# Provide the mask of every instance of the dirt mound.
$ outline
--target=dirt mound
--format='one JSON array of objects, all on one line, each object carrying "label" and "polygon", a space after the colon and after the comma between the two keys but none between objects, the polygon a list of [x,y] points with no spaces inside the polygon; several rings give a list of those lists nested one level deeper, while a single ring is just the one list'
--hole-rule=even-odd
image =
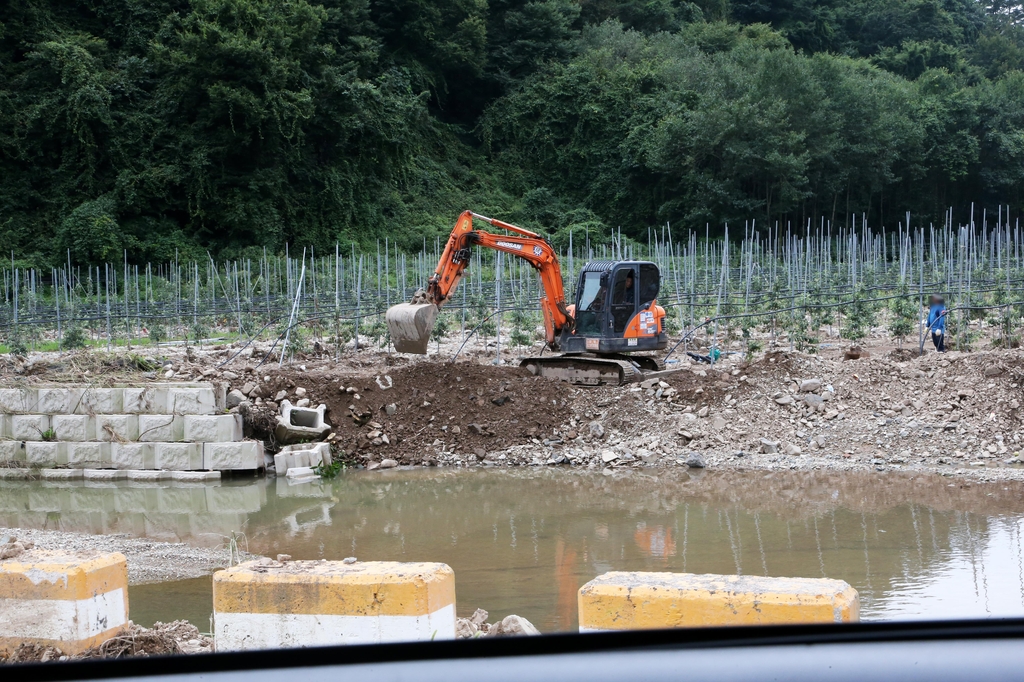
[{"label": "dirt mound", "polygon": [[436,362],[403,366],[374,375],[328,372],[275,376],[270,385],[272,394],[285,390],[293,401],[303,387],[312,404],[326,403],[335,443],[347,454],[361,460],[393,459],[408,464],[432,460],[436,448],[443,446],[449,452],[476,454],[500,450],[510,446],[554,437],[554,431],[569,418],[569,401],[573,389],[566,384],[534,376],[522,369],[465,363]]}]

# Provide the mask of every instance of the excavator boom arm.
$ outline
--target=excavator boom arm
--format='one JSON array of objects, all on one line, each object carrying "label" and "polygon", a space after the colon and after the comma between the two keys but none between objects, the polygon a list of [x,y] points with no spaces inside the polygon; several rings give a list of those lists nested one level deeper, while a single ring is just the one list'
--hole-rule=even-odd
[{"label": "excavator boom arm", "polygon": [[[470,254],[473,246],[479,246],[504,252],[526,260],[538,271],[545,294],[541,301],[548,344],[553,345],[562,329],[567,327],[572,328],[574,321],[566,308],[560,267],[557,255],[546,239],[534,232],[488,217],[466,211],[460,215],[448,239],[434,274],[429,280],[426,292],[429,302],[440,307],[451,298],[470,261]],[[512,232],[515,236],[500,235],[473,229],[473,218],[484,221],[497,228]]]}]

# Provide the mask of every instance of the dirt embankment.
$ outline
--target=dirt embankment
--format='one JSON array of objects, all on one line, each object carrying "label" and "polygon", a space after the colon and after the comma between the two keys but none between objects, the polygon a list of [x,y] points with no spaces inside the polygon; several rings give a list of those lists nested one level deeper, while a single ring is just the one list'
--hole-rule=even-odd
[{"label": "dirt embankment", "polygon": [[582,388],[530,376],[514,366],[492,364],[493,357],[476,354],[452,364],[446,356],[406,357],[373,350],[276,366],[258,363],[263,355],[226,346],[150,358],[160,369],[139,369],[137,361],[94,354],[43,354],[24,361],[0,361],[0,376],[14,385],[48,381],[131,382],[189,380],[225,382],[247,417],[247,435],[264,439],[273,453],[273,425],[281,401],[327,405],[336,452],[357,467],[390,464],[453,466],[563,465],[594,468],[704,466],[736,469],[921,470],[974,479],[1022,479],[1021,404],[1024,400],[1024,361],[1017,349],[918,355],[914,351],[869,347],[869,353],[848,361],[840,350],[820,356],[774,350],[748,362],[730,354],[713,368],[683,356],[674,373],[623,387]]},{"label": "dirt embankment", "polygon": [[432,362],[366,374],[324,369],[298,375],[282,373],[271,377],[268,393],[276,396],[284,392],[293,402],[302,387],[313,404],[326,403],[336,446],[357,462],[392,458],[403,464],[438,464],[436,449],[482,457],[489,451],[499,451],[513,445],[553,436],[568,419],[573,390],[566,384],[536,377],[521,369],[464,363]]}]

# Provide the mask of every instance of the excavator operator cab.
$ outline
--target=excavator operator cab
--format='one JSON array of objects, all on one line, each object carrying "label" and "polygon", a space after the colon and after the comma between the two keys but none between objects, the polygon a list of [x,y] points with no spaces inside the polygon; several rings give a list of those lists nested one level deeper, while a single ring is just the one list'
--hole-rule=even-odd
[{"label": "excavator operator cab", "polygon": [[594,261],[586,264],[581,272],[576,290],[574,333],[565,334],[560,345],[565,352],[597,351],[609,353],[659,349],[667,346],[667,337],[663,332],[661,322],[663,311],[654,305],[660,289],[660,275],[658,267],[654,263],[641,261]]}]

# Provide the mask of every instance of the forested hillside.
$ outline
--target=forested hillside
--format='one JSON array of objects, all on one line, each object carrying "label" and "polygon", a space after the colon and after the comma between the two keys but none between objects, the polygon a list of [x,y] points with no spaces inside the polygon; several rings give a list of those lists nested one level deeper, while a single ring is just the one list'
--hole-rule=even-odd
[{"label": "forested hillside", "polygon": [[386,234],[410,249],[448,229],[457,211],[470,207],[562,235],[571,228],[606,234],[613,227],[644,240],[650,225],[720,229],[725,222],[849,223],[851,213],[866,214],[872,224],[895,225],[909,209],[922,221],[940,220],[949,206],[963,218],[972,201],[989,209],[1008,204],[1016,216],[1024,195],[1024,12],[1018,4],[967,0],[337,0],[22,0],[0,3],[0,250],[24,262],[99,261],[166,260],[176,253],[235,255],[248,250],[283,250],[285,243],[333,251],[335,240],[370,243]]}]

